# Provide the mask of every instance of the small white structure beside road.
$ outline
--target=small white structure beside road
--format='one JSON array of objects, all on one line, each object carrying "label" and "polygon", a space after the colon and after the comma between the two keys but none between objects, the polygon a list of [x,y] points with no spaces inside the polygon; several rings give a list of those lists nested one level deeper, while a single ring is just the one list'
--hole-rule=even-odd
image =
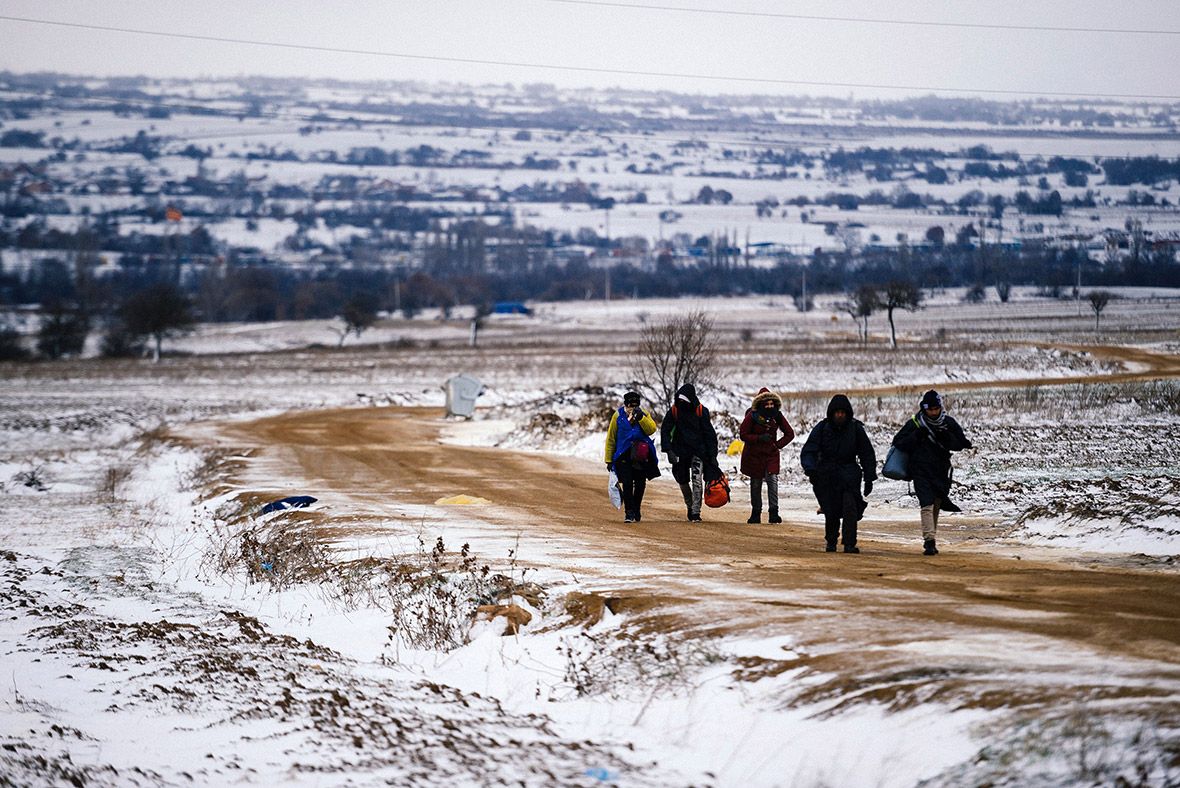
[{"label": "small white structure beside road", "polygon": [[452,377],[446,381],[443,387],[446,394],[446,416],[460,416],[470,419],[474,412],[476,400],[483,392],[483,385],[478,379],[471,375],[464,373]]}]

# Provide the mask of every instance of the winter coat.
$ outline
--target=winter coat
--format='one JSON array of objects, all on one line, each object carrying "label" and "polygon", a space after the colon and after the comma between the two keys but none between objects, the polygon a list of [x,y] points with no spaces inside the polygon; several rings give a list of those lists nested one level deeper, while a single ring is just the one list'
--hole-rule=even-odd
[{"label": "winter coat", "polygon": [[[813,428],[804,445],[800,457],[802,468],[812,482],[817,496],[822,502],[829,496],[850,489],[859,493],[861,480],[873,481],[877,478],[875,453],[862,423],[854,418],[851,403],[845,395],[837,394],[828,405],[827,417]],[[848,421],[842,426],[835,425],[832,416],[838,408],[848,412]]]},{"label": "winter coat", "polygon": [[641,416],[638,422],[633,423],[627,416],[624,409],[620,407],[612,416],[608,429],[605,447],[605,462],[610,463],[632,462],[630,452],[632,446],[641,442],[647,446],[647,458],[641,465],[646,478],[651,479],[660,476],[654,443],[649,436],[656,431],[655,420],[645,411],[640,410]]},{"label": "winter coat", "polygon": [[709,410],[699,403],[693,384],[684,384],[677,392],[674,402],[665,416],[661,426],[661,451],[674,455],[682,462],[698,456],[707,468],[716,464],[718,449],[717,435],[711,422]]},{"label": "winter coat", "polygon": [[940,510],[955,512],[961,510],[949,500],[952,473],[951,452],[972,448],[972,444],[965,435],[961,427],[953,417],[945,414],[942,428],[929,429],[922,425],[919,413],[905,423],[893,439],[892,444],[908,455],[908,470],[921,506],[931,506],[936,498],[941,499]]},{"label": "winter coat", "polygon": [[[751,478],[762,478],[767,475],[777,475],[780,470],[780,450],[793,440],[795,433],[781,412],[782,398],[763,387],[755,397],[739,428],[739,435],[743,443],[740,466],[741,473]],[[762,407],[763,402],[773,402],[773,408],[767,409]],[[783,436],[776,436],[780,430]]]}]

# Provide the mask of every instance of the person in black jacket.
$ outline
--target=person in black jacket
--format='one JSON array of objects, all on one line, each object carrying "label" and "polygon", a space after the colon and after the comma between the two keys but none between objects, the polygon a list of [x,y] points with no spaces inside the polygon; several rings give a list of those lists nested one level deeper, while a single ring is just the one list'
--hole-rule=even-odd
[{"label": "person in black jacket", "polygon": [[668,455],[674,477],[680,487],[687,510],[687,520],[699,523],[705,477],[713,472],[717,465],[718,446],[716,433],[711,421],[709,410],[700,403],[693,384],[684,384],[678,389],[673,403],[664,418],[661,427],[661,450]]},{"label": "person in black jacket", "polygon": [[956,420],[947,414],[938,391],[929,390],[922,397],[917,414],[905,423],[894,438],[892,444],[908,455],[908,469],[921,509],[921,524],[925,555],[937,555],[936,530],[940,511],[956,512],[961,511],[949,498],[952,476],[951,453],[973,447]]},{"label": "person in black jacket", "polygon": [[817,500],[825,518],[826,552],[834,552],[842,530],[844,553],[857,553],[857,525],[866,505],[860,494],[862,477],[864,496],[870,494],[877,475],[875,453],[862,423],[853,418],[853,408],[847,396],[837,393],[828,404],[827,417],[813,428],[801,451],[801,465],[812,484]]}]

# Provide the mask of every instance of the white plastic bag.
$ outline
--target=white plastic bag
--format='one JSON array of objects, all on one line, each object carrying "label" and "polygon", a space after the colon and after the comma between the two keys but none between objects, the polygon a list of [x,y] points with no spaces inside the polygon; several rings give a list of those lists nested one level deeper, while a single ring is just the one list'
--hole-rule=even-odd
[{"label": "white plastic bag", "polygon": [[617,509],[621,509],[622,505],[622,498],[621,489],[619,486],[617,476],[615,470],[610,469],[608,479],[608,491],[611,503]]}]

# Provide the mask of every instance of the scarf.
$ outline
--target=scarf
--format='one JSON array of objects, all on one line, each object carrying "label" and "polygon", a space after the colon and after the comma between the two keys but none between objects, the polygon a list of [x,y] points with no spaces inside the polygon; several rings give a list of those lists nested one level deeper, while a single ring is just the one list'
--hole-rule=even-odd
[{"label": "scarf", "polygon": [[937,418],[932,419],[926,416],[925,412],[920,410],[917,415],[918,422],[927,429],[932,440],[936,442],[935,435],[939,433],[945,433],[947,429],[947,415],[944,407]]}]

